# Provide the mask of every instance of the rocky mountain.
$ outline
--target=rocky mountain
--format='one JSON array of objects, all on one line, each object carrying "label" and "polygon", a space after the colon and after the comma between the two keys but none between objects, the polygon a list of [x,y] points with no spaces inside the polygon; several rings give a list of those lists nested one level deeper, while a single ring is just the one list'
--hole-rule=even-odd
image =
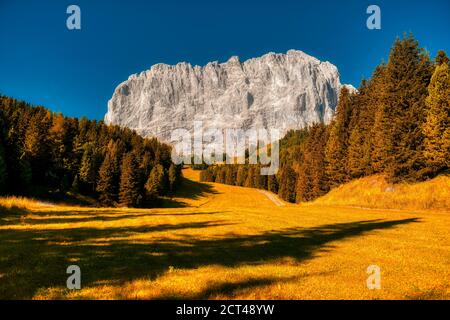
[{"label": "rocky mountain", "polygon": [[342,86],[336,66],[328,62],[323,62],[300,51],[291,50],[284,54],[270,53],[242,62],[236,56],[232,57],[225,63],[211,62],[202,67],[183,62],[176,65],[156,64],[149,70],[131,76],[117,87],[108,104],[108,111],[105,117],[105,122],[135,129],[144,136],[155,136],[165,141],[169,141],[172,130],[178,128],[193,129],[194,120],[202,120],[204,128],[240,128],[244,129],[255,128],[278,128],[283,133],[290,129],[298,129],[315,122],[330,122],[338,100],[339,91]]}]

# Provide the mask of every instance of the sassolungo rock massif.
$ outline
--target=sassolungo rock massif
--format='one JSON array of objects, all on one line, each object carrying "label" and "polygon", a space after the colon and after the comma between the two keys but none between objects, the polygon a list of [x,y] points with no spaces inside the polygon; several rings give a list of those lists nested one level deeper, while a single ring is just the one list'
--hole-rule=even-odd
[{"label": "sassolungo rock massif", "polygon": [[193,130],[194,120],[202,121],[205,128],[225,129],[230,128],[240,128],[246,130],[251,128],[264,129],[276,128],[283,133],[290,129],[299,129],[313,123],[323,122],[328,123],[332,117],[337,104],[339,93],[342,86],[337,68],[329,62],[323,62],[301,51],[291,50],[284,54],[270,53],[242,62],[235,56],[224,63],[212,62],[203,67],[181,62],[174,66],[163,64],[156,64],[149,70],[131,76],[117,87],[108,103],[108,111],[105,117],[105,122],[131,128],[146,136],[155,136],[165,141],[169,141],[172,130],[179,128]]}]

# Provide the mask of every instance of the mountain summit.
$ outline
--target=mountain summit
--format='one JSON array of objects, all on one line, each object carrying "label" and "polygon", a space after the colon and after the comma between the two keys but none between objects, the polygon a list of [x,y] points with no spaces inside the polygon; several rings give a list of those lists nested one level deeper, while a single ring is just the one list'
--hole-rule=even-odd
[{"label": "mountain summit", "polygon": [[135,129],[144,136],[155,136],[165,141],[169,141],[172,130],[178,128],[193,130],[194,120],[202,120],[204,128],[241,128],[246,130],[250,128],[277,128],[283,133],[290,129],[299,129],[316,122],[329,122],[333,116],[340,90],[342,86],[336,66],[328,62],[323,62],[301,51],[291,50],[284,54],[270,53],[241,62],[238,56],[233,56],[225,63],[211,62],[202,67],[183,62],[173,65],[159,64],[153,65],[151,69],[131,76],[117,87],[108,103],[108,111],[105,116],[105,122]]}]

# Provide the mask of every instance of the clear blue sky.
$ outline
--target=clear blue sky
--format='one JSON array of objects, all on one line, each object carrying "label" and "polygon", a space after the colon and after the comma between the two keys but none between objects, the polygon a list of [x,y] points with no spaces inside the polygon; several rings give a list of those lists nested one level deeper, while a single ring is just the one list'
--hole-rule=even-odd
[{"label": "clear blue sky", "polygon": [[[438,48],[450,53],[450,0],[414,1],[363,1],[359,0],[327,1],[323,0],[301,1],[228,0],[224,1],[176,1],[172,0],[148,1],[110,1],[82,0],[26,1],[0,0],[0,93],[44,106],[71,116],[86,116],[92,119],[102,119],[107,107],[107,102],[117,85],[130,75],[150,68],[153,64],[162,62],[172,64],[183,61],[201,65],[213,60],[226,61],[231,55],[238,55],[243,60],[270,52],[285,52],[289,49],[299,49],[322,60],[328,60],[339,68],[343,82],[358,86],[361,79],[370,76],[374,67],[387,57],[389,49],[396,36],[411,31],[434,58]],[[372,3],[381,7],[382,30],[368,30],[366,26],[366,9]],[[66,7],[76,3],[81,9],[81,30],[69,31],[66,27]]]}]

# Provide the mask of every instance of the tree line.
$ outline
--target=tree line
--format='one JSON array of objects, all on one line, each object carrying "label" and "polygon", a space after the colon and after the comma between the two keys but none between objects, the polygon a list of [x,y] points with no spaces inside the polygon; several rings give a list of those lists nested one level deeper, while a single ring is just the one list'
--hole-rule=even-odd
[{"label": "tree line", "polygon": [[377,66],[371,78],[363,81],[356,92],[350,92],[345,86],[341,90],[335,116],[329,125],[315,124],[303,130],[291,131],[280,141],[280,169],[276,176],[259,176],[259,166],[241,165],[227,165],[211,166],[202,172],[201,177],[203,181],[212,181],[248,187],[262,188],[277,193],[282,198],[291,202],[311,201],[325,194],[331,189],[354,179],[374,174],[384,174],[390,183],[422,181],[449,172],[450,162],[450,73],[449,60],[444,51],[439,51],[435,60],[431,61],[427,52],[421,48],[412,35],[406,35],[401,39],[397,39],[391,48],[388,61]]},{"label": "tree line", "polygon": [[135,207],[156,205],[160,196],[171,194],[179,183],[182,169],[171,162],[171,147],[154,139],[144,139],[133,130],[105,124],[101,121],[66,117],[58,113],[54,113],[42,107],[34,107],[24,102],[0,95],[0,194],[42,196],[66,195],[70,193],[80,194],[96,198],[101,205]]}]

